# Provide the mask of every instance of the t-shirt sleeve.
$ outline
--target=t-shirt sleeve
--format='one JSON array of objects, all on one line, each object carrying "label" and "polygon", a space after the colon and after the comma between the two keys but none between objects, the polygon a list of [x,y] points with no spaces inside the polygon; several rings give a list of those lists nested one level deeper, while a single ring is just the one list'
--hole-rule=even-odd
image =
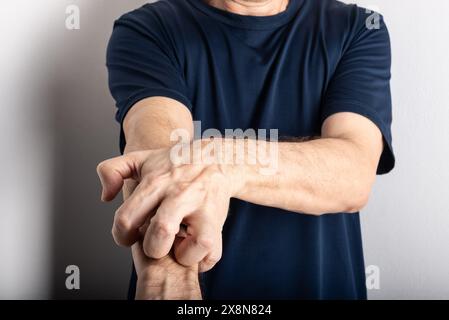
[{"label": "t-shirt sleeve", "polygon": [[[392,107],[390,87],[391,70],[391,53],[389,33],[382,16],[372,16],[359,11],[358,20],[360,21],[359,26],[354,32],[352,39],[345,50],[329,83],[322,106],[322,121],[334,114],[340,112],[352,112],[365,116],[378,126],[383,135],[384,147],[377,170],[377,174],[384,174],[392,170],[395,164],[395,159],[392,146],[391,126],[392,120]],[[379,19],[371,21],[367,19],[375,19]]]},{"label": "t-shirt sleeve", "polygon": [[187,87],[185,83],[181,67],[171,40],[161,23],[149,13],[141,10],[123,16],[115,22],[111,38],[108,44],[106,62],[109,78],[109,88],[117,106],[116,119],[121,125],[127,113],[134,104],[143,99],[154,96],[162,96],[171,98],[183,103],[186,107],[191,108]]}]

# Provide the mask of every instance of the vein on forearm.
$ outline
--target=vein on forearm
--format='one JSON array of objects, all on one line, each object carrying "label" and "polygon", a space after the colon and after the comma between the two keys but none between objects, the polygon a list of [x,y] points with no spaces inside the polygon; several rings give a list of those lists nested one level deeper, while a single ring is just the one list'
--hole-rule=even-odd
[{"label": "vein on forearm", "polygon": [[290,211],[313,214],[317,214],[340,212],[357,212],[366,201],[367,194],[374,179],[373,169],[375,165],[356,144],[349,140],[337,138],[322,138],[299,142],[279,142],[278,147],[278,167],[276,173],[272,175],[260,175],[260,165],[251,165],[245,164],[240,174],[245,175],[245,186],[237,197],[248,202],[285,209]]}]

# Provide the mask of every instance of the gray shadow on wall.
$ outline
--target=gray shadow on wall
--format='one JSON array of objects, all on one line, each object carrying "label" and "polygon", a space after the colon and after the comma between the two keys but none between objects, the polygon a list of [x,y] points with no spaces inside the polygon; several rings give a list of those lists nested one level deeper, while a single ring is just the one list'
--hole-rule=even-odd
[{"label": "gray shadow on wall", "polygon": [[[100,186],[96,173],[96,165],[102,160],[118,154],[118,139],[119,129],[114,119],[115,109],[107,87],[107,74],[105,66],[105,53],[113,22],[120,15],[143,4],[145,1],[82,1],[78,2],[81,10],[81,29],[70,31],[65,29],[63,23],[57,39],[51,39],[49,58],[54,66],[49,72],[48,94],[50,103],[47,112],[52,118],[54,137],[53,161],[54,175],[53,187],[52,244],[52,299],[125,299],[131,267],[130,250],[118,248],[113,242],[110,231],[114,211],[119,204],[119,200],[109,204],[100,203]],[[80,290],[68,290],[64,284],[67,276],[65,272],[67,265],[77,265],[80,269]],[[72,4],[66,0],[66,5]]]}]

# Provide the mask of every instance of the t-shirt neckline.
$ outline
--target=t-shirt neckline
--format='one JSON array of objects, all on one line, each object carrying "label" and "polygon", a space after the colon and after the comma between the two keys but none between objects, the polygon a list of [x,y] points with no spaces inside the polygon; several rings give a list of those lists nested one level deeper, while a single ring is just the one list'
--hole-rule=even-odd
[{"label": "t-shirt neckline", "polygon": [[188,0],[193,6],[207,15],[224,23],[235,27],[258,30],[276,28],[288,23],[299,10],[304,0],[290,0],[286,10],[274,15],[266,16],[252,16],[236,14],[220,9],[210,5],[203,0]]}]

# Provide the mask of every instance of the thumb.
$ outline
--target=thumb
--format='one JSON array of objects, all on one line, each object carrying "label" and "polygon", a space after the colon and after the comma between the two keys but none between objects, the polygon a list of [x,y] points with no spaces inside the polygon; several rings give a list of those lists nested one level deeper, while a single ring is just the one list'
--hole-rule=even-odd
[{"label": "thumb", "polygon": [[106,160],[100,163],[97,167],[97,172],[102,185],[102,190],[101,201],[112,201],[120,191],[123,186],[125,179],[135,178],[139,176],[140,169],[144,160],[144,152],[134,152],[126,155]]}]

